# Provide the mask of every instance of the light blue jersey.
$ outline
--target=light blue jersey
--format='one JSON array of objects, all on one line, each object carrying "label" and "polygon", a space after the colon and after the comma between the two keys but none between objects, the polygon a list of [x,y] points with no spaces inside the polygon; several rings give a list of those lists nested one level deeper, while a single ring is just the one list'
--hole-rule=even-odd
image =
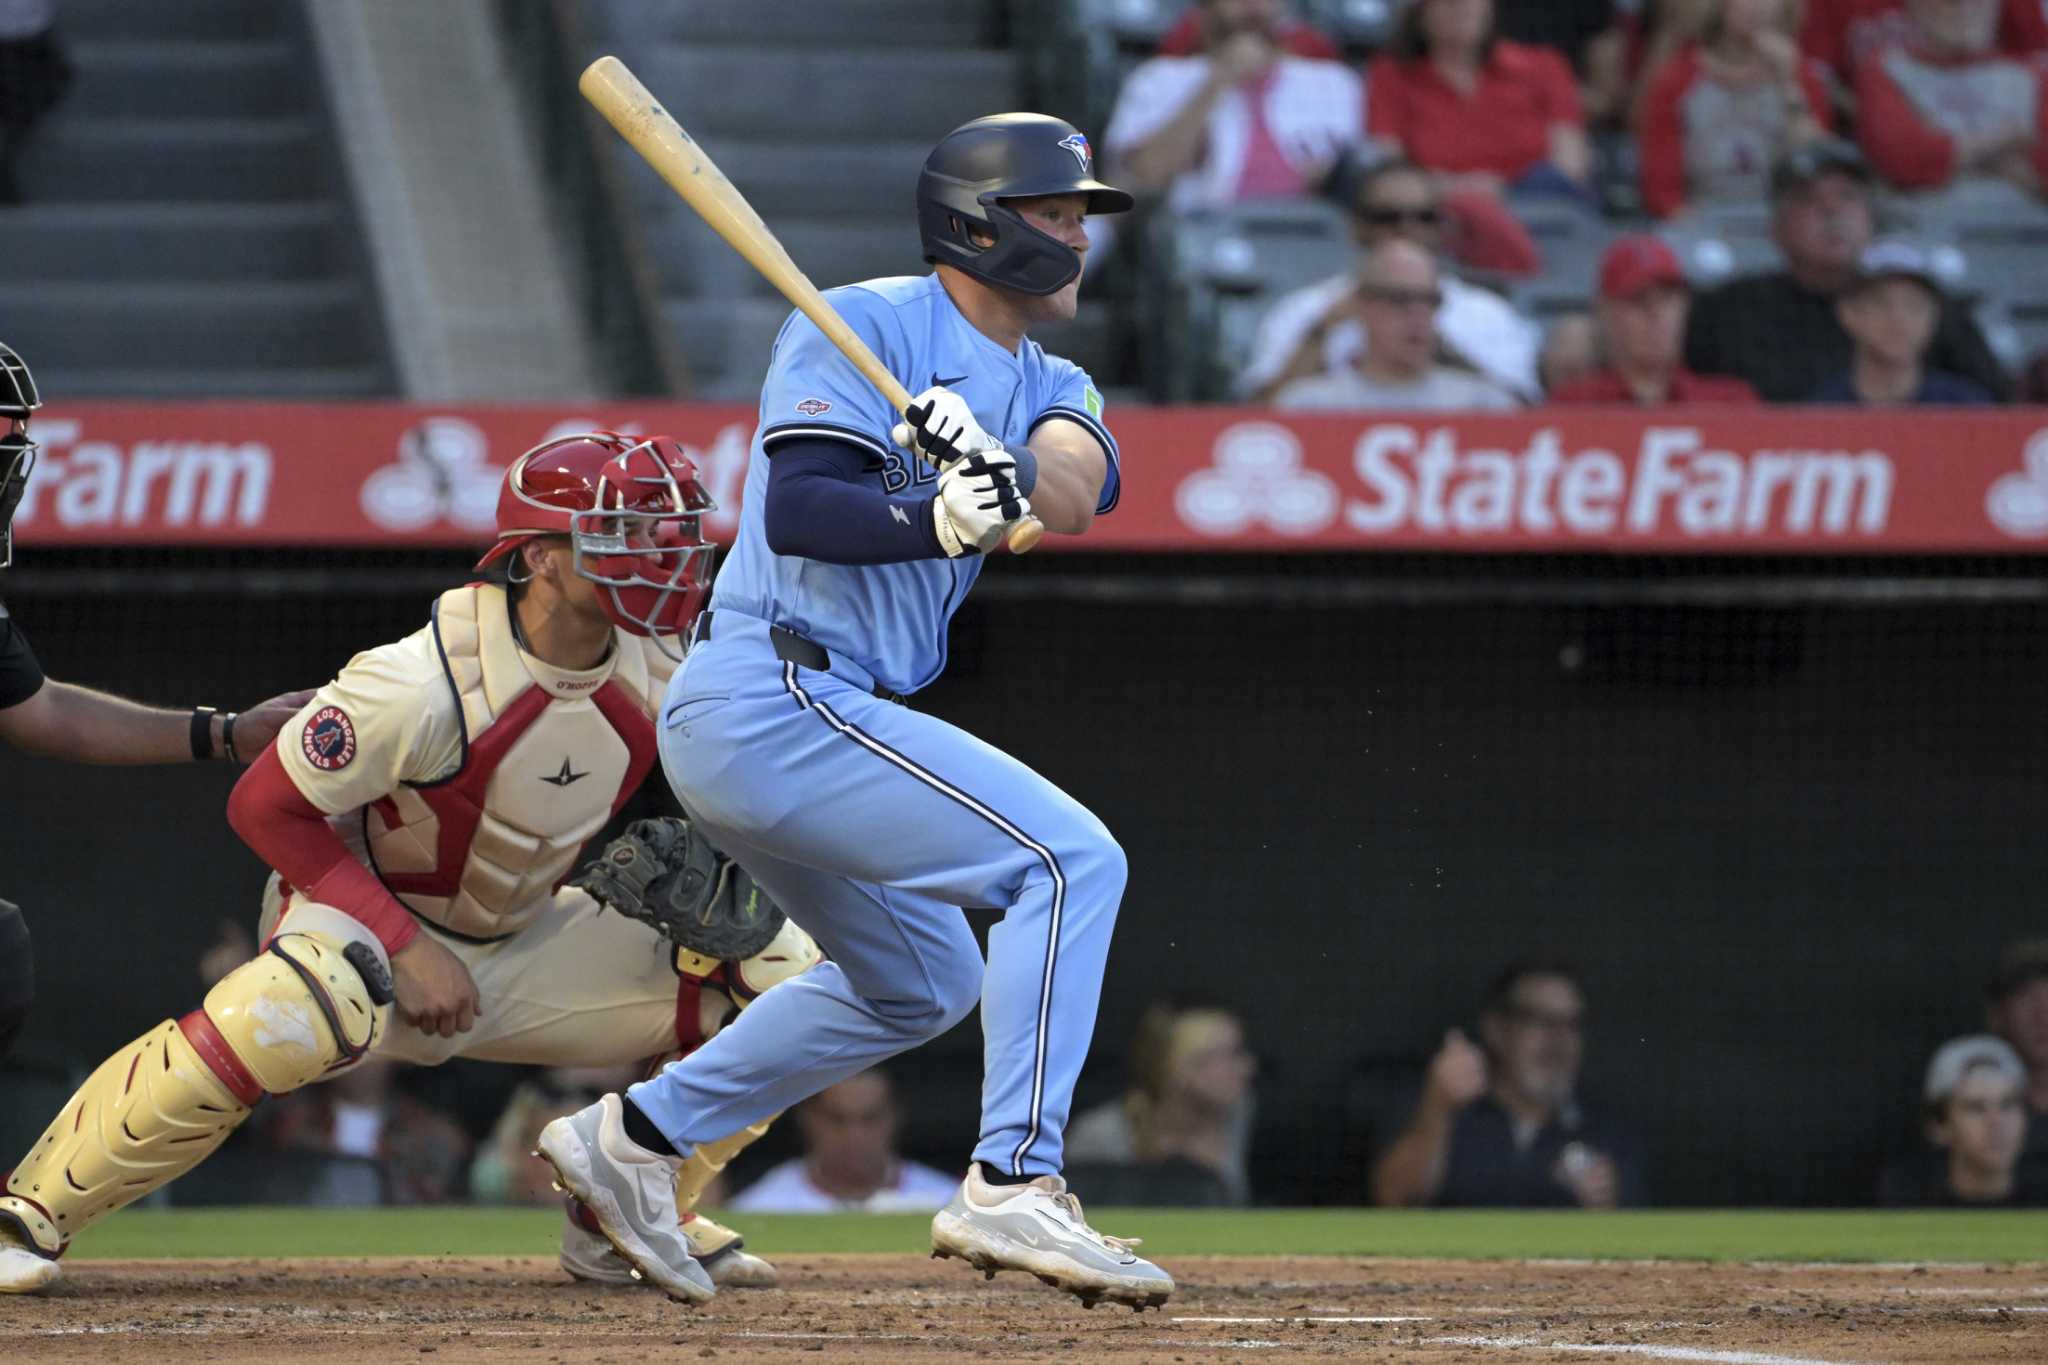
[{"label": "light blue jersey", "polygon": [[[936,483],[935,469],[890,443],[889,430],[900,419],[888,402],[808,319],[793,312],[778,336],[763,389],[736,542],[718,575],[711,608],[736,611],[786,628],[858,663],[883,684],[906,695],[931,683],[945,667],[947,624],[977,576],[984,559],[977,555],[870,566],[840,565],[773,553],[763,523],[770,453],[781,440],[822,436],[844,439],[868,452],[877,484],[890,495],[914,495]],[[984,430],[1008,446],[1022,446],[1041,423],[1056,417],[1076,422],[1092,432],[1107,453],[1108,469],[1097,511],[1112,510],[1120,489],[1117,445],[1101,418],[1102,399],[1085,372],[1026,338],[1014,355],[975,329],[954,305],[936,275],[879,279],[829,290],[825,296],[913,395],[941,384],[965,398]]]},{"label": "light blue jersey", "polygon": [[[944,721],[876,695],[874,683],[905,693],[929,683],[944,667],[947,624],[979,570],[979,557],[853,567],[772,553],[763,528],[770,454],[780,441],[831,436],[865,449],[880,493],[913,497],[936,476],[888,441],[897,414],[807,320],[793,316],[778,340],[764,390],[736,548],[719,574],[709,623],[668,685],[659,739],[663,769],[688,815],[820,943],[829,960],[769,990],[705,1045],[630,1092],[636,1105],[682,1150],[722,1138],[950,1028],[979,1003],[985,1040],[981,1130],[973,1157],[1018,1179],[1058,1172],[1073,1088],[1088,1051],[1126,868],[1123,852],[1101,820],[1014,757]],[[827,295],[913,394],[941,384],[965,397],[986,432],[1017,445],[1048,418],[1068,418],[1095,434],[1110,458],[1100,511],[1118,498],[1117,454],[1087,375],[1028,341],[1013,356],[972,328],[935,278],[875,280]],[[1000,908],[984,959],[960,906]],[[792,653],[778,626],[828,651]]]}]

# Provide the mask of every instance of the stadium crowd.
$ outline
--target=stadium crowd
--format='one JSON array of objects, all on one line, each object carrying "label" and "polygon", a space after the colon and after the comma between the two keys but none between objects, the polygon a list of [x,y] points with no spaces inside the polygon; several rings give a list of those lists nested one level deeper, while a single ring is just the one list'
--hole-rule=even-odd
[{"label": "stadium crowd", "polygon": [[[2048,230],[2042,199],[2048,26],[2037,0],[1600,0],[1538,5],[1505,0],[1404,0],[1378,51],[1347,50],[1280,0],[1199,0],[1121,83],[1103,140],[1108,171],[1175,218],[1324,196],[1348,207],[1361,252],[1354,270],[1271,300],[1235,376],[1234,396],[1288,407],[1485,409],[1537,401],[1987,404],[2013,397],[2014,386],[1975,315],[1986,281],[1964,279],[1963,253],[1946,247],[1960,226],[2021,223]],[[1561,216],[1579,239],[1611,239],[1584,308],[1557,307],[1544,233]],[[1775,263],[1728,245],[1767,232]]]},{"label": "stadium crowd", "polygon": [[[1390,1074],[1356,1145],[1370,1156],[1358,1179],[1365,1200],[1384,1206],[1611,1208],[1655,1203],[1654,1158],[1626,1107],[1585,1091],[1589,993],[1580,973],[1565,960],[1531,957],[1504,966],[1478,1000],[1472,1031],[1451,1027],[1428,1054]],[[329,1205],[554,1202],[545,1167],[527,1158],[540,1127],[633,1077],[596,1070],[515,1068],[460,1062],[425,1071],[373,1060],[336,1082],[282,1097],[265,1107],[241,1143],[240,1178],[280,1200]],[[1142,1014],[1127,1051],[1123,1091],[1074,1117],[1066,1138],[1067,1170],[1114,1205],[1227,1206],[1260,1202],[1250,1171],[1256,1130],[1258,1061],[1240,1014],[1217,998],[1186,993],[1157,998]],[[1886,1155],[1872,1200],[1897,1207],[2048,1207],[2048,938],[2009,944],[1985,989],[1981,1030],[1947,1039],[1928,1058],[1917,1106],[1902,1095],[1898,1135],[1871,1139]],[[952,1192],[954,1177],[906,1156],[898,1145],[903,1114],[888,1073],[873,1069],[822,1092],[793,1111],[801,1150],[766,1168],[747,1162],[712,1186],[704,1203],[744,1212],[898,1212],[936,1209]]]}]

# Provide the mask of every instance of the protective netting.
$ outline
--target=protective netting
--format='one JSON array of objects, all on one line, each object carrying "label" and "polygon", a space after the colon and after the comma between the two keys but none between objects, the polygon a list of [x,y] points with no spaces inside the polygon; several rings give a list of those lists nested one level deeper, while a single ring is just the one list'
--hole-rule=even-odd
[{"label": "protective netting", "polygon": [[[1918,1075],[1936,1042],[1981,1025],[1981,987],[2002,941],[2041,929],[2048,826],[2048,575],[2038,561],[1331,558],[1090,560],[1066,554],[997,565],[957,621],[950,675],[917,703],[1020,755],[1099,813],[1129,849],[1133,871],[1080,1106],[1114,1095],[1135,1016],[1159,991],[1204,988],[1240,1006],[1263,1062],[1253,1184],[1265,1199],[1355,1200],[1408,1082],[1449,1025],[1471,1026],[1482,985],[1507,960],[1535,951],[1563,955],[1584,971],[1591,1008],[1584,1093],[1626,1113],[1647,1137],[1658,1202],[1868,1202],[1885,1156],[1914,1137]],[[252,916],[261,872],[220,821],[225,771],[126,773],[17,762],[6,796],[6,893],[32,911],[44,990],[25,1045],[82,1064],[196,997],[193,963],[222,918]],[[234,705],[328,677],[353,651],[417,627],[435,587],[462,579],[462,555],[36,554],[4,587],[51,672],[169,703]],[[950,1160],[971,1140],[981,1044],[970,1026],[935,1044],[897,1078],[908,1102],[907,1150]]]}]

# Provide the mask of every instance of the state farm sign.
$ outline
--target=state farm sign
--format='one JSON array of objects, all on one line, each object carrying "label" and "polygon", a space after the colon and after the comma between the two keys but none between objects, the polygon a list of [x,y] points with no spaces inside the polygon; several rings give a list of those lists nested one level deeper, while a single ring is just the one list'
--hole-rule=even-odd
[{"label": "state farm sign", "polygon": [[[1726,551],[1975,549],[2008,553],[2048,530],[2048,415],[2037,412],[1871,414],[1817,409],[1632,412],[1559,408],[1516,416],[1278,417],[1272,414],[1218,413],[1209,417],[1206,461],[1177,480],[1173,493],[1176,528],[1223,545],[1475,549],[1643,548]],[[1146,473],[1127,418],[1114,423],[1125,445],[1127,507]],[[1174,450],[1187,450],[1190,423],[1176,413]]]},{"label": "state farm sign", "polygon": [[1714,449],[1696,426],[1651,426],[1642,431],[1633,451],[1569,447],[1556,427],[1540,428],[1521,449],[1462,448],[1457,430],[1388,424],[1370,428],[1354,446],[1353,465],[1365,495],[1345,505],[1346,524],[1364,534],[1380,535],[1407,527],[1462,535],[1508,533],[1607,536],[1622,530],[1651,537],[1670,530],[1690,536],[1784,534],[1881,534],[1885,528],[1894,481],[1891,457],[1879,450]]},{"label": "state farm sign", "polygon": [[65,528],[163,528],[180,530],[262,526],[268,510],[276,456],[262,440],[81,439],[84,423],[78,419],[37,420],[32,431],[43,448],[15,518],[26,540],[51,539],[34,534],[40,520]]},{"label": "state farm sign", "polygon": [[[1253,409],[1112,409],[1104,417],[1121,442],[1122,501],[1081,540],[1051,536],[1043,548],[1148,551],[1227,549],[1911,553],[2048,551],[2048,410],[1880,411],[1845,409],[1537,409],[1509,415],[1282,415]],[[24,545],[82,543],[477,546],[490,539],[502,470],[522,451],[555,435],[597,427],[674,436],[692,456],[719,509],[706,520],[713,538],[729,542],[741,509],[756,413],[746,406],[633,403],[570,407],[436,408],[399,404],[73,405],[50,409],[34,429],[46,447],[17,520]]]}]

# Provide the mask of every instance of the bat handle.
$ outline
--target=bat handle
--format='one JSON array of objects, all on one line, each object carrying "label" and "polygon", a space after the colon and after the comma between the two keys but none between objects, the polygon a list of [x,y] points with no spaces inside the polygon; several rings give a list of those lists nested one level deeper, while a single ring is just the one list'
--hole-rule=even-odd
[{"label": "bat handle", "polygon": [[1034,515],[1027,514],[1013,525],[1008,533],[1007,544],[1011,553],[1021,555],[1029,552],[1039,543],[1044,531],[1043,523]]}]

